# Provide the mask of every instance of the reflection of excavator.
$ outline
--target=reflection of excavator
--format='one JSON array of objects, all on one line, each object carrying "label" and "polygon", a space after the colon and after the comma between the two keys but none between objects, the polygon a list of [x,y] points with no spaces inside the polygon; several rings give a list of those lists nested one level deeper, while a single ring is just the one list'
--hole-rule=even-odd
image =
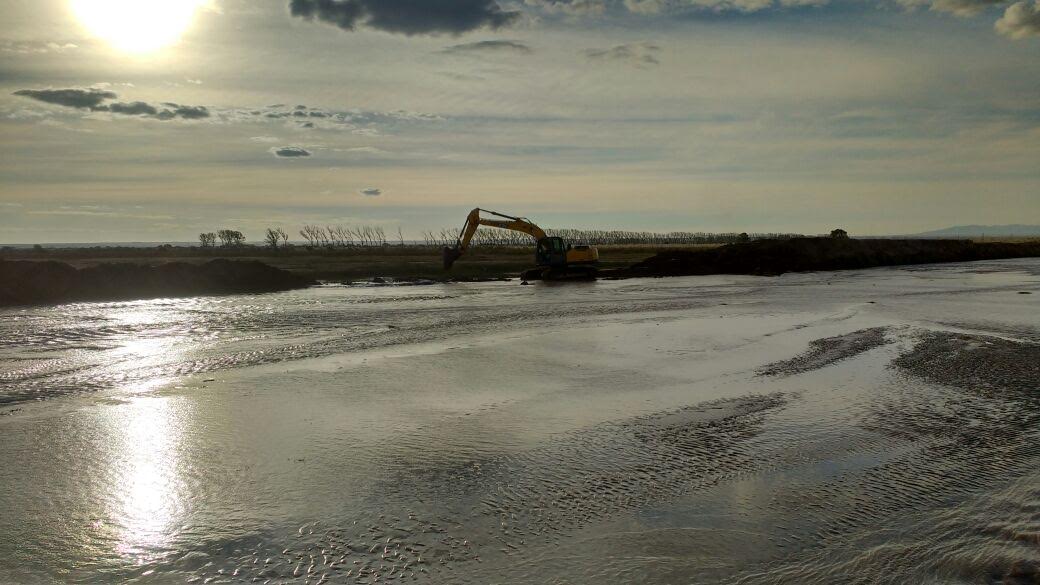
[{"label": "reflection of excavator", "polygon": [[[594,278],[597,272],[598,250],[590,245],[567,245],[561,237],[547,236],[543,230],[526,218],[516,217],[477,208],[470,212],[454,247],[444,247],[443,252],[444,267],[447,271],[468,248],[472,238],[481,225],[525,233],[536,239],[536,268],[525,271],[521,276],[526,279],[540,279],[550,280],[576,278]],[[482,212],[503,219],[487,219],[480,217]]]}]

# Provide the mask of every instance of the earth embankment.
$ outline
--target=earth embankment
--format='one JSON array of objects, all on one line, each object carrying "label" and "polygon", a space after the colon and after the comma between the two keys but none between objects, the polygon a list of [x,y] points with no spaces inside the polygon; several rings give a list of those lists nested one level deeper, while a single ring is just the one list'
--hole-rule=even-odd
[{"label": "earth embankment", "polygon": [[1030,257],[1040,257],[1040,242],[1010,243],[978,243],[967,240],[851,239],[820,237],[783,240],[761,240],[699,250],[670,250],[659,253],[626,269],[615,271],[610,276],[628,277],[724,274],[777,275],[789,272],[800,272],[857,269],[873,267]]},{"label": "earth embankment", "polygon": [[78,269],[65,263],[53,261],[0,261],[0,306],[59,303],[64,302],[137,299],[215,294],[272,292],[305,287],[314,284],[313,280],[255,261],[236,261],[217,259],[200,264],[174,262],[155,265],[123,263],[110,263]]}]

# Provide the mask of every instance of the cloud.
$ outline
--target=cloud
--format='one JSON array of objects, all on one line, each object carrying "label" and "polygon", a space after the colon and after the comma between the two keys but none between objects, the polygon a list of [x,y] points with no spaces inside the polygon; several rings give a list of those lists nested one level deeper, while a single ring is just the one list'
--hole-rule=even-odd
[{"label": "cloud", "polygon": [[309,20],[317,20],[334,25],[344,30],[354,30],[360,24],[382,31],[407,35],[459,34],[482,28],[497,29],[510,24],[519,18],[520,12],[503,10],[495,0],[291,0],[289,6],[291,15]]},{"label": "cloud", "polygon": [[[772,8],[779,6],[787,8],[810,7],[819,7],[827,4],[829,0],[623,0],[624,7],[631,13],[646,15],[651,15],[666,12],[676,12],[686,10],[705,10],[717,12],[735,11],[749,13]],[[905,5],[909,3],[926,2],[931,0],[897,0]]]},{"label": "cloud", "polygon": [[625,7],[631,12],[639,14],[655,14],[660,12],[667,7],[665,0],[624,0]]},{"label": "cloud", "polygon": [[46,89],[40,90],[26,89],[15,91],[13,95],[28,97],[42,102],[80,109],[95,109],[106,100],[118,97],[114,92],[91,88],[85,89],[71,88],[69,89]]},{"label": "cloud", "polygon": [[1040,36],[1040,2],[1035,1],[1031,7],[1026,1],[1020,1],[1013,4],[1006,9],[1004,15],[994,24],[997,32],[1012,39],[1022,39],[1032,36]]},{"label": "cloud", "polygon": [[957,16],[966,17],[974,16],[979,14],[991,6],[1002,4],[1005,0],[932,0],[931,5],[932,10],[951,13]]},{"label": "cloud", "polygon": [[189,106],[166,102],[161,105],[168,107],[156,115],[156,119],[167,120],[179,117],[185,119],[201,119],[210,117],[210,113],[206,107],[202,106]]},{"label": "cloud", "polygon": [[359,192],[361,195],[373,197],[379,196],[382,194],[382,190],[378,188],[372,187],[368,187],[370,188],[365,188],[360,190]]},{"label": "cloud", "polygon": [[526,4],[536,6],[550,13],[561,13],[571,15],[577,15],[586,16],[603,14],[606,9],[606,2],[603,0],[526,0]]},{"label": "cloud", "polygon": [[1003,4],[1006,0],[896,0],[898,4],[907,9],[910,10],[926,7],[933,11],[950,13],[960,17],[967,17],[976,16],[992,6]]},{"label": "cloud", "polygon": [[446,47],[438,52],[445,54],[462,54],[484,52],[507,52],[529,54],[534,51],[526,44],[518,41],[508,40],[487,40],[483,41],[453,45]]},{"label": "cloud", "polygon": [[0,51],[4,52],[22,54],[34,54],[61,53],[79,48],[76,44],[70,43],[46,42],[12,42],[8,41],[0,45]]},{"label": "cloud", "polygon": [[598,61],[610,61],[626,63],[638,67],[657,66],[659,62],[656,56],[662,49],[654,43],[641,42],[624,44],[605,49],[588,49],[583,52],[589,60]]},{"label": "cloud", "polygon": [[66,208],[55,210],[35,210],[26,212],[28,215],[45,216],[62,216],[116,218],[131,219],[164,220],[170,220],[175,219],[171,216],[167,215],[155,215],[99,210],[86,205],[85,208],[74,209]]},{"label": "cloud", "polygon": [[275,156],[281,158],[294,158],[309,157],[312,153],[304,148],[293,146],[286,146],[282,147],[274,147],[269,150]]},{"label": "cloud", "polygon": [[137,101],[129,103],[124,103],[118,102],[110,104],[107,107],[109,112],[127,115],[142,115],[155,116],[159,112],[156,108],[144,102]]},{"label": "cloud", "polygon": [[108,112],[113,114],[148,117],[160,120],[170,120],[176,118],[195,120],[211,117],[209,110],[203,106],[189,106],[168,102],[161,104],[162,109],[142,101],[124,102],[102,103],[119,97],[115,92],[94,88],[80,89],[76,87],[66,89],[26,89],[15,91],[14,95],[26,97],[47,103],[78,109],[85,109],[96,112]]},{"label": "cloud", "polygon": [[386,151],[375,147],[367,146],[362,147],[358,147],[348,148],[342,151],[345,152],[362,154],[377,155],[381,155],[390,154]]}]

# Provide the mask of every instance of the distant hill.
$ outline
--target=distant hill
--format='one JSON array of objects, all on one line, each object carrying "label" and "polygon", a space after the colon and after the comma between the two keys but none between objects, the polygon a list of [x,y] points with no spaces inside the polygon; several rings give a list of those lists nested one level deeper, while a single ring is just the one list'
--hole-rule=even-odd
[{"label": "distant hill", "polygon": [[924,237],[976,237],[980,236],[995,237],[1020,236],[1040,236],[1040,225],[1011,224],[1013,225],[971,225],[955,226],[937,230],[920,233],[913,235]]}]

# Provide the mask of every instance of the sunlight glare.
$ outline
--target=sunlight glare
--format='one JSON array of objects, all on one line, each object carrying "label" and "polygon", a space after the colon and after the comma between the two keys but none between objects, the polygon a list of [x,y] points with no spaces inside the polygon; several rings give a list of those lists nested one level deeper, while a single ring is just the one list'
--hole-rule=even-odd
[{"label": "sunlight glare", "polygon": [[72,11],[81,23],[93,34],[103,39],[120,50],[136,53],[147,53],[163,48],[177,41],[190,24],[197,8],[204,4],[206,0],[70,0]]}]

